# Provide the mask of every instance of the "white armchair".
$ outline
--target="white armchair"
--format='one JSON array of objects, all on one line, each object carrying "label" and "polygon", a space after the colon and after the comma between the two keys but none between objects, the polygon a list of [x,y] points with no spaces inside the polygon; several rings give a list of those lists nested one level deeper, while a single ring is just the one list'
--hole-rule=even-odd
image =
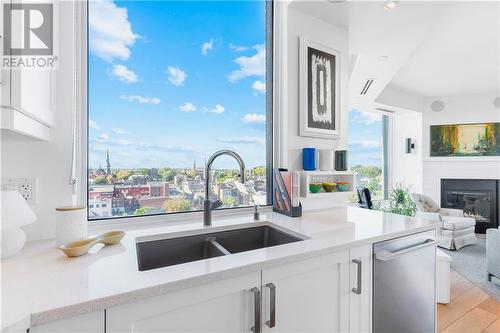
[{"label": "white armchair", "polygon": [[418,217],[434,221],[443,221],[443,226],[441,232],[440,232],[444,242],[439,245],[441,247],[452,250],[457,250],[464,246],[475,244],[477,242],[474,231],[474,227],[476,222],[474,218],[464,217],[463,210],[455,209],[441,208],[430,198],[422,194],[415,193],[411,193],[410,196],[412,200],[415,204],[417,209],[415,216]]},{"label": "white armchair", "polygon": [[434,200],[427,196],[422,194],[416,193],[411,193],[410,196],[412,200],[415,204],[417,209],[416,216],[424,218],[435,221],[443,221],[442,216],[464,217],[463,211],[458,209],[440,208]]},{"label": "white armchair", "polygon": [[493,275],[500,280],[500,229],[491,228],[486,230],[486,247],[487,265],[487,269],[488,279],[490,282]]}]

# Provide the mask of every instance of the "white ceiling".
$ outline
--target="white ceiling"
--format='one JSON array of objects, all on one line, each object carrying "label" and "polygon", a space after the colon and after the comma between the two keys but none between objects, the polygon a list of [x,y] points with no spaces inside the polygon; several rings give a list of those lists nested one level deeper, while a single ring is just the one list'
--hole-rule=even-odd
[{"label": "white ceiling", "polygon": [[500,2],[476,2],[456,2],[441,18],[438,24],[420,45],[410,58],[394,77],[391,83],[394,87],[427,97],[500,91]]},{"label": "white ceiling", "polygon": [[[291,7],[316,17],[338,27],[349,30],[349,48],[352,70],[349,85],[351,103],[369,104],[374,101],[388,84],[398,89],[425,96],[449,95],[493,91],[499,88],[500,66],[500,6],[498,1],[414,1],[402,0],[395,9],[388,11],[383,9],[384,1],[348,1],[341,3],[334,3],[324,0],[293,0]],[[358,92],[368,78],[376,78],[369,95],[361,97]],[[380,56],[387,56],[387,60],[383,62],[379,61]]]}]

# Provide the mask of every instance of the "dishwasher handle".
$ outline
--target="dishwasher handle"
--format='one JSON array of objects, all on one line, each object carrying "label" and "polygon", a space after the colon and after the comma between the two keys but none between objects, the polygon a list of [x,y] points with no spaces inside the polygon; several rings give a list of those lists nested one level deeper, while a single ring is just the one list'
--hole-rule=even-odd
[{"label": "dishwasher handle", "polygon": [[399,257],[407,253],[408,253],[428,247],[433,246],[435,246],[439,242],[435,239],[431,238],[427,238],[423,243],[396,251],[392,252],[387,250],[382,250],[375,255],[376,259],[383,261],[387,261],[398,258]]}]

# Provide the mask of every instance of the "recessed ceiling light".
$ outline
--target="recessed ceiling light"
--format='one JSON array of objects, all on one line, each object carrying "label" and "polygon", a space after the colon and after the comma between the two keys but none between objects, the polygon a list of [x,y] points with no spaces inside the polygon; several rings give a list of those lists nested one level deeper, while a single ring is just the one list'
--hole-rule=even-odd
[{"label": "recessed ceiling light", "polygon": [[386,3],[384,5],[384,9],[387,10],[391,10],[393,9],[398,5],[399,1],[397,0],[393,0],[391,1],[386,1]]},{"label": "recessed ceiling light", "polygon": [[379,56],[378,59],[379,62],[385,62],[390,58],[387,56]]}]

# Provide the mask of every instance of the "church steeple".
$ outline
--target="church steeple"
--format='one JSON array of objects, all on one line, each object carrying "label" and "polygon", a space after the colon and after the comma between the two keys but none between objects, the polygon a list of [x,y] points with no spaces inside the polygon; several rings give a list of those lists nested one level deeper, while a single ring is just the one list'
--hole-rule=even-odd
[{"label": "church steeple", "polygon": [[111,167],[109,155],[109,150],[107,150],[106,153],[106,173],[107,175],[111,175]]},{"label": "church steeple", "polygon": [[197,169],[196,163],[196,159],[194,159],[193,166],[193,171],[196,171]]}]

